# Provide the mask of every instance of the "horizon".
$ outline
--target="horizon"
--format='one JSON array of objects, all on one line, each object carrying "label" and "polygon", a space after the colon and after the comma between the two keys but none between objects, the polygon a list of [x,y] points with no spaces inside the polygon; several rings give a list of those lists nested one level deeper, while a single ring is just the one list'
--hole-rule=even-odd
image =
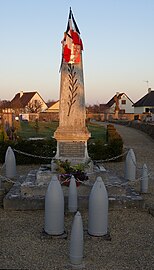
[{"label": "horizon", "polygon": [[95,3],[91,3],[87,0],[83,1],[59,1],[53,4],[48,0],[43,1],[39,0],[23,0],[22,3],[18,0],[11,1],[5,0],[1,5],[1,17],[0,15],[1,31],[0,56],[1,60],[0,70],[1,92],[0,100],[11,100],[19,91],[30,92],[37,91],[46,102],[49,100],[59,100],[60,88],[60,75],[59,70],[62,50],[61,45],[61,41],[67,24],[69,9],[71,7],[76,21],[79,27],[84,46],[83,57],[84,77],[86,104],[101,104],[106,103],[118,92],[124,92],[134,103],[148,93],[148,88],[154,89],[153,67],[154,59],[153,47],[154,43],[154,38],[152,34],[152,30],[154,26],[153,16],[154,10],[154,1],[137,0],[133,1],[128,0],[124,1],[120,0],[96,0]]}]

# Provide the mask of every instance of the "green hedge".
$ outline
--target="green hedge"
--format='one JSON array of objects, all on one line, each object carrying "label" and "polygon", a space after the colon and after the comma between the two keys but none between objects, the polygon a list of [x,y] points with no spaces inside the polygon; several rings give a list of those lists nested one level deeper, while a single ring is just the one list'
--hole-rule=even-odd
[{"label": "green hedge", "polygon": [[[106,137],[106,143],[104,143],[104,140],[96,140],[95,142],[91,142],[89,139],[88,146],[88,152],[90,157],[94,160],[104,160],[121,155],[123,151],[123,141],[121,137],[112,124],[107,126]],[[118,161],[122,159],[121,158],[119,158],[114,161]]]},{"label": "green hedge", "polygon": [[[52,157],[51,158],[55,155],[56,147],[56,141],[53,139],[49,140],[37,140],[33,141],[27,140],[22,140],[15,142],[12,141],[0,142],[0,163],[4,163],[5,159],[5,154],[8,147],[9,146],[13,149],[17,150],[30,154],[38,156],[48,157]],[[44,163],[42,164],[49,163],[50,163],[51,160],[49,159],[45,159],[27,156],[23,154],[18,153],[15,151],[14,151],[16,159],[16,163],[19,165],[20,164],[37,164]]]},{"label": "green hedge", "polygon": [[[93,138],[89,140],[88,141],[88,151],[89,155],[92,159],[93,160],[105,160],[122,154],[123,148],[123,142],[121,137],[117,132],[114,126],[109,125],[107,129],[106,136],[106,143],[104,139],[104,134],[102,134],[102,138],[97,139]],[[26,140],[10,141],[0,142],[0,163],[4,163],[6,151],[9,145],[13,149],[14,149],[30,154],[38,156],[48,157],[52,157],[51,158],[55,156],[56,148],[57,144],[55,139],[51,138],[50,140]],[[51,159],[45,159],[27,156],[19,153],[15,152],[16,161],[18,165],[21,164],[43,164],[50,163]]]}]

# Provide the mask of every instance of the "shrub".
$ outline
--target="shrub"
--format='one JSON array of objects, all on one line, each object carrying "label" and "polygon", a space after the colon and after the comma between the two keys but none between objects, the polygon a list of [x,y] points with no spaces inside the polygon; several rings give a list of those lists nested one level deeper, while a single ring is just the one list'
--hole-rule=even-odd
[{"label": "shrub", "polygon": [[[27,140],[13,141],[9,141],[4,143],[0,142],[0,162],[3,163],[4,163],[5,159],[5,154],[8,147],[9,145],[13,149],[33,155],[44,157],[51,157],[51,158],[55,155],[56,147],[56,141],[53,139],[49,140],[41,140],[31,141]],[[29,156],[22,154],[19,153],[15,151],[16,163],[19,164],[32,164],[49,163],[50,161],[50,159],[37,158],[38,157]]]},{"label": "shrub", "polygon": [[112,127],[112,125],[108,125],[107,128],[107,139],[109,148],[109,152],[110,152],[112,156],[117,156],[122,154],[123,148],[123,141],[120,135],[115,128]]},{"label": "shrub", "polygon": [[92,160],[99,160],[106,159],[107,155],[106,156],[107,150],[106,152],[107,148],[107,145],[105,145],[103,140],[99,139],[100,140],[95,140],[97,141],[90,143],[92,142],[88,142],[88,150],[89,156],[90,156]]},{"label": "shrub", "polygon": [[[123,142],[121,137],[117,132],[113,125],[108,125],[109,127],[107,128],[106,137],[106,141],[104,140],[104,136],[105,137],[103,133],[93,137],[93,139],[88,140],[88,153],[92,160],[105,160],[122,154],[123,148]],[[48,140],[23,140],[21,139],[17,141],[0,141],[0,163],[4,163],[6,150],[7,150],[8,146],[11,146],[11,148],[23,152],[34,155],[39,156],[47,157],[51,157],[51,158],[55,156],[56,148],[56,140],[52,138]],[[17,164],[41,164],[39,163],[45,164],[50,163],[51,159],[46,159],[28,156],[15,152],[16,160]],[[100,139],[95,140],[96,137]]]},{"label": "shrub", "polygon": [[[121,155],[123,150],[123,142],[121,137],[112,124],[107,126],[106,139],[107,144],[106,142],[105,144],[103,140],[96,140],[96,141],[92,143],[89,140],[88,145],[88,152],[90,156],[93,160],[104,160]],[[121,159],[119,158],[120,159],[116,159],[116,161]]]},{"label": "shrub", "polygon": [[8,137],[5,130],[1,124],[0,129],[0,142],[3,142],[8,140]]}]

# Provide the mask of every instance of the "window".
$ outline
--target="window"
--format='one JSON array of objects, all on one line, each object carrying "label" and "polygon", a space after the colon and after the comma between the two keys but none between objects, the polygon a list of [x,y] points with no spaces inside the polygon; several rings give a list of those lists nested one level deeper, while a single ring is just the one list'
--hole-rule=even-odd
[{"label": "window", "polygon": [[125,109],[123,109],[119,111],[119,114],[125,114]]},{"label": "window", "polygon": [[121,100],[121,104],[126,104],[126,100]]}]

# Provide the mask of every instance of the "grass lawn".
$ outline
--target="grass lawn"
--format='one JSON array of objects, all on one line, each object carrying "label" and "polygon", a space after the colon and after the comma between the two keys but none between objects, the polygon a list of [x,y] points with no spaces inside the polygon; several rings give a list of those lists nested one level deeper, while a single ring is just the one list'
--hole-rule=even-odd
[{"label": "grass lawn", "polygon": [[21,121],[20,124],[20,126],[17,132],[17,135],[23,139],[33,138],[37,137],[49,139],[53,136],[54,132],[56,129],[58,125],[58,122],[38,122],[38,124],[37,126],[35,122],[27,122]]},{"label": "grass lawn", "polygon": [[[58,122],[37,122],[39,123],[31,122],[21,122],[16,122],[16,135],[19,136],[19,140],[15,141],[11,141],[11,147],[26,153],[32,154],[38,156],[53,157],[56,150],[57,145],[56,141],[53,137],[55,131],[58,126]],[[106,130],[103,124],[94,122],[95,123],[88,123],[87,127],[90,133],[91,133],[91,137],[88,141],[87,145],[89,157],[93,160],[102,160],[120,155],[122,153],[122,149],[123,145],[121,140],[115,138],[111,143],[106,144]],[[33,163],[38,164],[40,163],[40,158],[35,158],[35,162],[33,157],[27,157],[19,153],[16,156],[17,160],[17,164],[29,164]],[[10,141],[6,142],[7,143],[1,142],[0,147],[0,162],[4,163],[5,154],[9,144],[10,147]],[[44,138],[44,141],[40,140],[27,140],[30,138]],[[45,158],[42,162],[46,162]]]},{"label": "grass lawn", "polygon": [[106,130],[104,126],[102,125],[100,125],[96,123],[91,123],[87,125],[88,129],[91,134],[91,136],[90,141],[92,142],[96,140],[100,140],[104,141],[105,144],[106,140]]},{"label": "grass lawn", "polygon": [[[27,122],[21,121],[20,124],[19,128],[17,132],[17,135],[23,139],[33,138],[38,137],[50,139],[53,136],[54,132],[58,126],[58,122],[38,122],[38,124],[37,126],[35,122]],[[88,129],[91,134],[91,141],[96,140],[104,140],[105,142],[106,134],[106,129],[102,126],[95,123],[92,123],[88,124]]]}]

